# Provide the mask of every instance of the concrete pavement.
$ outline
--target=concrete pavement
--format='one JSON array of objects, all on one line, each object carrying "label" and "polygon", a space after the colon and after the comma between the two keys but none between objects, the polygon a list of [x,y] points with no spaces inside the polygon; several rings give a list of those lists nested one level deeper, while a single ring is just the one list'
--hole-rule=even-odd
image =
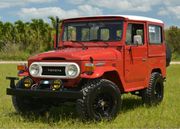
[{"label": "concrete pavement", "polygon": [[0,61],[0,64],[21,64],[22,63],[23,64],[28,62],[26,61]]}]

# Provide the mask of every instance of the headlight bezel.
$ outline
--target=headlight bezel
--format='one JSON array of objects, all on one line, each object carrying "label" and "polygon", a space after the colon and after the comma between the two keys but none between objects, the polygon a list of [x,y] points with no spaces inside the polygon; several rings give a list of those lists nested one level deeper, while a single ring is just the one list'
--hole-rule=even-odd
[{"label": "headlight bezel", "polygon": [[[33,62],[29,67],[29,72],[32,77],[45,78],[51,78],[66,79],[72,79],[77,78],[80,74],[80,67],[77,63],[71,62]],[[65,76],[47,75],[42,75],[43,72],[42,67],[44,66],[64,66],[65,68]],[[38,65],[39,67],[39,73],[35,75],[32,75],[30,71],[32,66],[34,65]],[[75,69],[76,67],[76,74],[75,74],[72,76],[68,74],[68,70],[71,65],[72,67],[72,64]]]}]

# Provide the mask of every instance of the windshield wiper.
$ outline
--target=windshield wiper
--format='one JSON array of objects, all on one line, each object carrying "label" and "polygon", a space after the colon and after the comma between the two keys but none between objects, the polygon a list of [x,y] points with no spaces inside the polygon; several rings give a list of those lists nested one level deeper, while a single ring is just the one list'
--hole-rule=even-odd
[{"label": "windshield wiper", "polygon": [[94,42],[99,42],[99,41],[104,43],[106,46],[107,47],[109,47],[109,43],[104,41],[105,40],[94,39],[90,39],[92,40],[88,40]]},{"label": "windshield wiper", "polygon": [[95,42],[102,41],[104,40],[95,39],[91,39],[88,41],[94,41]]},{"label": "windshield wiper", "polygon": [[81,45],[83,50],[87,49],[87,45],[86,47],[83,42],[79,42],[75,40],[69,40],[69,41],[74,43],[79,44]]}]

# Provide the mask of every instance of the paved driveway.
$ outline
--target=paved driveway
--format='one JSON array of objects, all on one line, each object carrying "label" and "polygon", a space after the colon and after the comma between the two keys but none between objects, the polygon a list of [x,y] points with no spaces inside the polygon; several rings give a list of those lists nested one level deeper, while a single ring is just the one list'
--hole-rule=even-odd
[{"label": "paved driveway", "polygon": [[28,62],[26,61],[0,61],[0,64],[21,64],[22,63],[23,64]]}]

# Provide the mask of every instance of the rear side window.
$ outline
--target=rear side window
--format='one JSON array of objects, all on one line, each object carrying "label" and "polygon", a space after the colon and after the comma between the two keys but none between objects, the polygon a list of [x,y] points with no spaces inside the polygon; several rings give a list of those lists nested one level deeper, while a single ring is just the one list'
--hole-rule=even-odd
[{"label": "rear side window", "polygon": [[162,27],[154,25],[149,25],[149,43],[152,44],[157,44],[157,45],[162,43]]}]

